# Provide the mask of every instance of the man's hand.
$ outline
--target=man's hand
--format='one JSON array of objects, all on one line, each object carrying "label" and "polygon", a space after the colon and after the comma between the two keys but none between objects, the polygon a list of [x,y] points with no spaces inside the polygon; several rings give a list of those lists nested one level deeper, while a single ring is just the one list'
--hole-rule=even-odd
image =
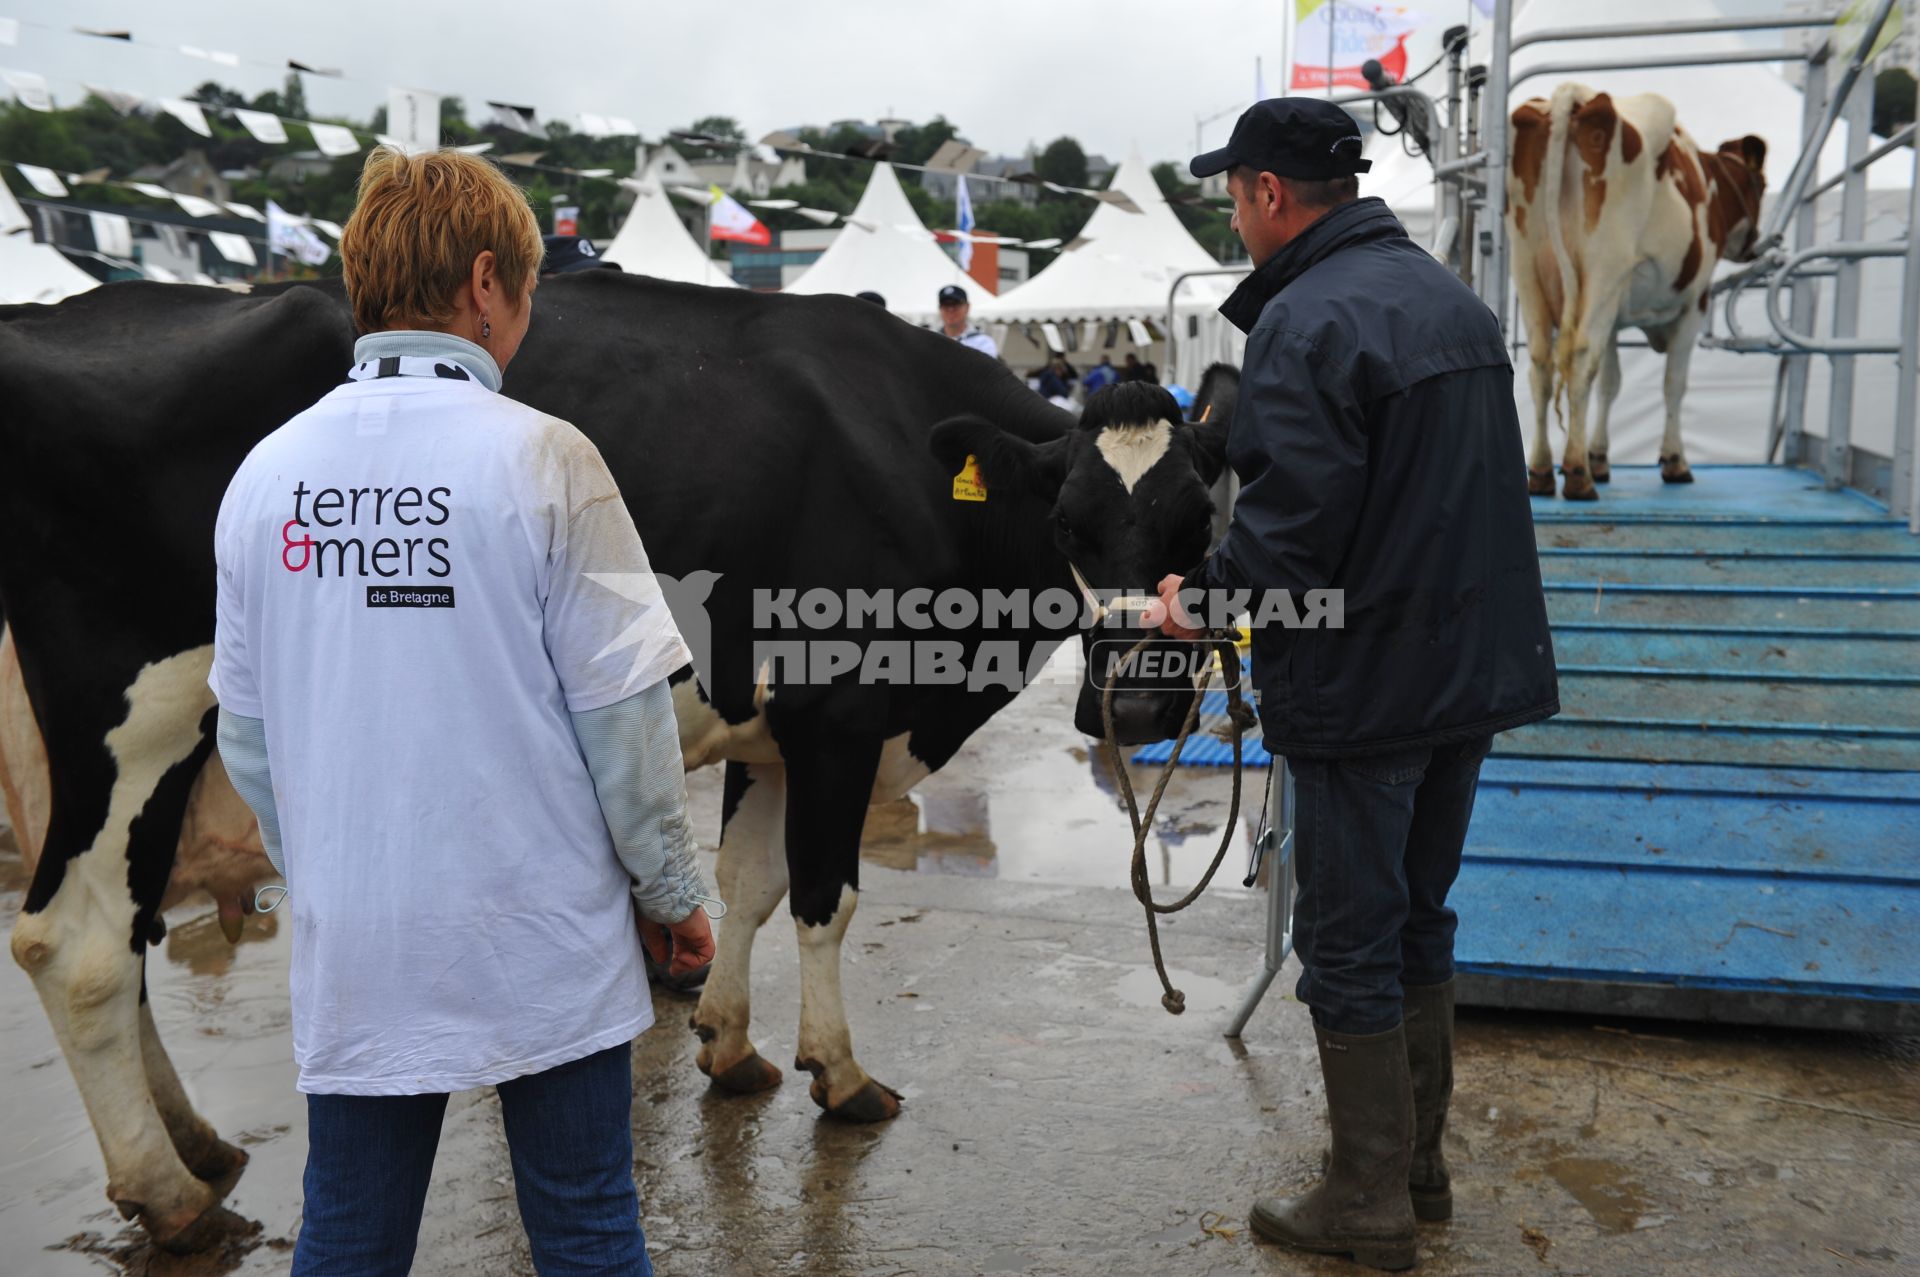
[{"label": "man's hand", "polygon": [[1148,618],[1150,623],[1156,617],[1160,618],[1160,627],[1163,633],[1180,640],[1195,641],[1205,637],[1205,628],[1187,623],[1195,621],[1180,604],[1178,595],[1184,583],[1184,576],[1170,573],[1160,581],[1157,588],[1161,608]]},{"label": "man's hand", "polygon": [[639,921],[641,937],[656,965],[672,977],[682,977],[698,970],[713,960],[716,950],[710,920],[703,908],[698,908],[678,923],[660,924],[643,919]]}]

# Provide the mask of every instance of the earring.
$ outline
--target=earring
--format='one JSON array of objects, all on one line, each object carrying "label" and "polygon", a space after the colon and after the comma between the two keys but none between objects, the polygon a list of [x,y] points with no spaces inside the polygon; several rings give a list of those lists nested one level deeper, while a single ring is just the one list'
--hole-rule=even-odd
[{"label": "earring", "polygon": [[487,319],[483,318],[481,326],[481,335],[483,339],[490,338],[491,332],[491,328],[490,323]]}]

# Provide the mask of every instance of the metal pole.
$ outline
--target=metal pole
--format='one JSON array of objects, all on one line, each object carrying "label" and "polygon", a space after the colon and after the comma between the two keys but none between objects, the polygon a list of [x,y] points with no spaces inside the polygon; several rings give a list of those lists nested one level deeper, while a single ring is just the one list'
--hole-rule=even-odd
[{"label": "metal pole", "polygon": [[1619,38],[1624,35],[1649,37],[1721,32],[1742,33],[1762,30],[1789,29],[1832,25],[1833,14],[1781,14],[1781,15],[1658,22],[1638,24],[1573,27],[1540,30],[1522,35],[1512,42],[1512,53],[1539,43]]},{"label": "metal pole", "polygon": [[1271,985],[1293,947],[1292,911],[1295,893],[1294,791],[1290,770],[1283,758],[1274,758],[1268,797],[1269,822],[1259,833],[1260,843],[1255,852],[1266,860],[1268,905],[1265,956],[1262,968],[1225,1031],[1226,1037],[1238,1039]]},{"label": "metal pole", "polygon": [[[1783,464],[1798,467],[1803,457],[1803,438],[1811,357],[1801,352],[1784,355],[1786,373]],[[1808,60],[1803,94],[1802,148],[1811,146],[1824,111],[1828,80],[1828,63],[1823,53]],[[1796,279],[1792,286],[1790,318],[1796,332],[1813,332],[1819,290],[1812,279]],[[1811,246],[1817,234],[1818,199],[1810,196],[1794,214],[1794,250],[1798,252]],[[1741,294],[1737,290],[1727,296],[1729,317]]]},{"label": "metal pole", "polygon": [[1490,245],[1486,267],[1488,276],[1481,295],[1490,301],[1503,335],[1509,330],[1508,294],[1509,290],[1508,248],[1505,221],[1508,138],[1507,116],[1511,77],[1511,53],[1513,0],[1495,0],[1487,85],[1482,98],[1481,144],[1488,158],[1485,167],[1487,226],[1485,231]]},{"label": "metal pole", "polygon": [[[1463,280],[1491,305],[1484,283],[1486,272],[1481,263],[1476,210],[1478,206],[1471,192],[1463,187],[1460,193],[1463,211],[1461,232],[1463,248],[1462,257]],[[1479,153],[1479,121],[1485,74],[1484,66],[1475,66],[1468,69],[1464,153],[1471,156]]]},{"label": "metal pole", "polygon": [[1329,32],[1327,74],[1327,91],[1330,98],[1334,94],[1335,32],[1339,0],[1326,0]]},{"label": "metal pole", "polygon": [[[1825,485],[1830,490],[1845,486],[1852,476],[1850,439],[1857,357],[1847,354],[1830,355],[1831,381],[1827,442],[1823,465]],[[1836,276],[1833,336],[1842,341],[1857,337],[1861,292],[1861,265],[1857,260],[1841,259]],[[1850,167],[1864,155],[1870,144],[1873,85],[1871,79],[1856,79],[1843,107],[1847,127],[1846,161]],[[1864,171],[1850,171],[1843,185],[1839,240],[1850,243],[1860,241],[1864,233],[1866,178]]]},{"label": "metal pole", "polygon": [[[1901,352],[1898,363],[1897,392],[1894,422],[1893,510],[1897,517],[1904,505],[1910,532],[1920,536],[1920,447],[1916,438],[1917,399],[1920,395],[1920,139],[1916,139],[1910,182],[1900,322]],[[1916,53],[1915,71],[1920,79],[1920,52]]]},{"label": "metal pole", "polygon": [[[1447,45],[1447,77],[1445,130],[1452,141],[1456,155],[1466,153],[1459,149],[1463,144],[1462,121],[1463,60],[1468,41],[1465,28],[1458,28],[1459,36]],[[1470,282],[1471,276],[1467,258],[1470,239],[1465,230],[1466,214],[1464,195],[1453,182],[1443,184],[1446,203],[1446,213],[1454,219],[1455,234],[1454,243],[1447,248],[1448,257],[1457,272]]]}]

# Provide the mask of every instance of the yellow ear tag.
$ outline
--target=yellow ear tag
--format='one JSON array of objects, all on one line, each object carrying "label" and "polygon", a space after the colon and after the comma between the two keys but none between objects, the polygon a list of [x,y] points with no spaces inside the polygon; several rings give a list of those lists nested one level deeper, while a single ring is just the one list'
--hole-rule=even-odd
[{"label": "yellow ear tag", "polygon": [[987,501],[987,490],[979,468],[976,456],[969,454],[961,470],[953,477],[952,500],[982,502]]}]

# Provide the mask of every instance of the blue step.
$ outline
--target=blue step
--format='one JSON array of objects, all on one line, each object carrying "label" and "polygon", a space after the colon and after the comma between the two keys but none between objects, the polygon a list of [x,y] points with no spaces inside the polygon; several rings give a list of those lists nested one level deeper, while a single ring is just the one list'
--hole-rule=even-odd
[{"label": "blue step", "polygon": [[[1536,497],[1533,508],[1561,685],[1561,715],[1500,736],[1487,763],[1453,901],[1461,918],[1456,948],[1462,1003],[1880,1031],[1920,1032],[1920,542],[1860,493],[1827,490],[1817,476],[1773,466],[1697,467],[1694,485],[1662,485],[1654,467],[1620,467],[1594,504]],[[1205,732],[1224,724],[1225,694],[1211,694],[1182,764],[1228,765],[1231,747]],[[1269,759],[1256,734],[1243,743],[1246,765],[1264,769]],[[1167,742],[1135,752],[1136,763],[1163,763],[1171,749]]]}]

